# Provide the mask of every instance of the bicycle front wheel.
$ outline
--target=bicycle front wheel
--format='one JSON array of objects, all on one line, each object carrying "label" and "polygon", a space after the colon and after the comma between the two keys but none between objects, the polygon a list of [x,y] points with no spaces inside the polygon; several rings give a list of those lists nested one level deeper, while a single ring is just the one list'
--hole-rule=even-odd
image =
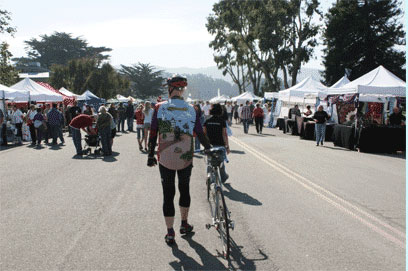
[{"label": "bicycle front wheel", "polygon": [[229,220],[227,212],[228,212],[227,209],[223,193],[222,192],[221,188],[218,188],[216,192],[217,202],[218,202],[217,207],[217,211],[216,209],[217,215],[218,225],[217,230],[219,233],[223,249],[223,254],[226,259],[230,258],[229,257],[230,251],[230,243],[229,224]]}]

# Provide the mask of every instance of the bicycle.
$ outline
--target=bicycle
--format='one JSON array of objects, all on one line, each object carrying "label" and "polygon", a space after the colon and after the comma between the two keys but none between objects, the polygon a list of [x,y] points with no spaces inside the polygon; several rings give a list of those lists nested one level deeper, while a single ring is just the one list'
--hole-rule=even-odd
[{"label": "bicycle", "polygon": [[[223,191],[223,185],[220,176],[219,169],[224,161],[225,147],[214,147],[209,150],[204,152],[207,157],[208,176],[206,181],[207,189],[207,199],[209,203],[212,219],[211,223],[206,224],[207,229],[214,227],[219,233],[223,249],[223,256],[227,259],[229,259],[230,249],[230,236],[229,229],[234,230],[235,223],[230,217],[231,213],[229,211],[225,202]],[[229,162],[225,154],[225,162]]]}]

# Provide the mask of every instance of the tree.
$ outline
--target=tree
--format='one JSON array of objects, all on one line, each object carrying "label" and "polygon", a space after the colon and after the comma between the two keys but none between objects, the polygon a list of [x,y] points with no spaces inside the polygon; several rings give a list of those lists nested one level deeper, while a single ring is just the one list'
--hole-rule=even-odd
[{"label": "tree", "polygon": [[17,70],[11,65],[10,60],[10,59],[12,55],[9,51],[8,48],[9,45],[4,42],[0,44],[0,83],[4,85],[9,86],[15,84],[18,80],[19,79]]},{"label": "tree", "polygon": [[[72,37],[72,34],[63,32],[55,32],[51,35],[41,35],[40,39],[32,38],[31,40],[25,41],[28,58],[33,62],[39,62],[42,67],[49,68],[53,65],[66,65],[71,60],[85,58],[93,58],[97,60],[99,65],[104,60],[108,59],[110,55],[104,55],[103,53],[112,51],[112,48],[102,47],[95,47],[89,46],[87,41],[80,37]],[[18,62],[20,59],[13,59]]]},{"label": "tree", "polygon": [[401,78],[405,80],[405,52],[397,49],[396,45],[405,45],[405,33],[401,22],[402,10],[400,9],[401,3],[395,0],[375,0],[353,1],[339,0],[329,11],[326,17],[326,28],[323,34],[325,46],[323,63],[325,67],[323,74],[326,85],[331,85],[345,74],[345,69],[351,69],[351,73],[348,79],[353,80],[382,65]]},{"label": "tree", "polygon": [[259,90],[264,75],[265,81],[261,91],[279,91],[281,79],[277,75],[281,69],[284,76],[283,80],[285,87],[289,87],[289,75],[293,85],[297,83],[297,76],[302,64],[308,62],[317,44],[315,37],[318,32],[318,25],[312,23],[313,19],[320,15],[318,0],[260,0],[256,1],[248,0],[223,0],[213,5],[213,12],[208,19],[207,29],[215,38],[210,44],[219,59],[215,59],[219,68],[232,67],[242,63],[246,69],[246,77],[252,84],[255,94],[261,94]]},{"label": "tree", "polygon": [[159,70],[155,71],[155,68],[149,64],[138,63],[130,66],[121,65],[119,72],[130,80],[130,84],[132,93],[134,95],[138,98],[145,99],[161,95],[165,92],[162,86],[164,79],[162,76],[163,71]]},{"label": "tree", "polygon": [[69,61],[67,66],[59,65],[53,65],[51,68],[52,71],[50,79],[50,83],[57,88],[65,87],[71,90],[76,94],[80,94],[88,89],[98,96],[104,98],[110,98],[117,94],[122,92],[129,88],[129,81],[123,76],[118,73],[109,63],[105,63],[102,65],[98,65],[98,61],[95,59],[77,59]]},{"label": "tree", "polygon": [[[0,83],[8,86],[13,84],[18,81],[18,73],[15,68],[11,65],[10,60],[12,56],[11,52],[8,50],[9,46],[5,41],[0,44]],[[6,34],[4,33],[10,34],[12,37],[16,31],[15,27],[10,26],[11,15],[8,11],[4,10],[0,10],[0,34]]]}]

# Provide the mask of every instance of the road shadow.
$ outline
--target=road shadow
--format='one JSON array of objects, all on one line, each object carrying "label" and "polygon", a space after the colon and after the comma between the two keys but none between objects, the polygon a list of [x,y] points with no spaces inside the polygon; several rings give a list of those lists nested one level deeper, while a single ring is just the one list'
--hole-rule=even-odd
[{"label": "road shadow", "polygon": [[51,150],[58,150],[62,149],[60,145],[52,145],[48,148]]},{"label": "road shadow", "polygon": [[[256,270],[256,267],[255,262],[268,260],[269,257],[260,249],[258,249],[259,258],[251,259],[245,257],[242,252],[243,247],[242,246],[238,246],[232,237],[230,237],[230,246],[231,244],[230,253],[230,257],[228,261],[228,269],[231,270]],[[279,267],[272,263],[272,266],[268,266],[268,270],[274,271],[278,271],[280,269]]]},{"label": "road shadow", "polygon": [[245,154],[245,151],[233,150],[231,150],[230,153],[235,154]]},{"label": "road shadow", "polygon": [[243,193],[233,188],[230,183],[225,183],[223,186],[227,189],[229,190],[223,190],[224,196],[225,196],[229,198],[231,200],[241,202],[245,204],[256,206],[261,206],[262,204],[261,202],[247,194],[248,193]]},{"label": "road shadow", "polygon": [[257,136],[262,137],[272,136],[276,136],[277,135],[267,134],[259,134],[249,133],[249,135]]},{"label": "road shadow", "polygon": [[200,244],[193,240],[194,233],[187,235],[181,237],[187,241],[191,248],[193,248],[201,260],[202,264],[199,263],[191,257],[184,252],[178,248],[177,244],[172,245],[172,252],[174,256],[179,260],[177,261],[173,261],[169,263],[173,270],[229,270],[221,261],[218,256],[213,255]]}]

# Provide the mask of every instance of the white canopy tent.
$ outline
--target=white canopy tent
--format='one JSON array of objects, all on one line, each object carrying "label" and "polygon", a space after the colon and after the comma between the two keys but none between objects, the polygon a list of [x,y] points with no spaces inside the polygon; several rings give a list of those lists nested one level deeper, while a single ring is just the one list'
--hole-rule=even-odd
[{"label": "white canopy tent", "polygon": [[19,90],[10,88],[4,85],[0,84],[0,99],[7,100],[16,100],[14,99],[20,100],[18,99],[27,100],[28,102],[29,96],[29,92],[24,90]]},{"label": "white canopy tent", "polygon": [[218,103],[225,103],[227,101],[231,100],[228,96],[222,95],[218,96],[217,96],[209,100],[209,102],[213,104]]},{"label": "white canopy tent", "polygon": [[327,91],[326,95],[331,95],[352,93],[356,93],[363,94],[359,96],[365,97],[362,95],[373,95],[401,97],[406,97],[406,83],[381,65],[370,72],[339,88],[332,88]]},{"label": "white canopy tent", "polygon": [[279,93],[277,92],[264,92],[264,98],[267,99],[278,99],[279,97]]},{"label": "white canopy tent", "polygon": [[69,97],[77,97],[79,96],[73,93],[67,89],[63,87],[59,89],[59,92]]},{"label": "white canopy tent", "polygon": [[279,91],[279,99],[283,102],[296,104],[294,103],[303,103],[305,98],[305,94],[313,93],[318,93],[322,92],[323,93],[327,92],[328,88],[318,81],[314,80],[312,77],[308,77],[303,80],[297,84],[285,90]]},{"label": "white canopy tent", "polygon": [[285,90],[279,91],[279,99],[281,103],[281,108],[280,112],[279,117],[283,118],[288,116],[289,110],[292,107],[297,104],[302,112],[307,105],[316,105],[316,98],[322,94],[319,93],[326,93],[328,88],[318,81],[313,79],[312,77],[308,77],[303,80],[297,84]]},{"label": "white canopy tent", "polygon": [[248,101],[261,100],[262,98],[255,95],[251,92],[245,92],[241,94],[235,97],[234,97],[230,99],[234,102],[237,102],[239,104],[245,104],[247,100]]},{"label": "white canopy tent", "polygon": [[117,100],[122,103],[125,103],[129,101],[129,98],[127,98],[119,94],[117,94],[116,97]]},{"label": "white canopy tent", "polygon": [[348,76],[344,76],[341,78],[328,89],[331,89],[338,88],[342,87],[347,84],[351,82],[350,81],[347,77]]},{"label": "white canopy tent", "polygon": [[29,99],[33,101],[40,102],[62,102],[63,100],[63,96],[48,89],[44,87],[32,80],[28,78],[26,78],[10,87],[13,89],[25,91],[29,91],[30,97],[22,98],[17,98],[14,100],[21,102],[25,102],[29,100]]}]

